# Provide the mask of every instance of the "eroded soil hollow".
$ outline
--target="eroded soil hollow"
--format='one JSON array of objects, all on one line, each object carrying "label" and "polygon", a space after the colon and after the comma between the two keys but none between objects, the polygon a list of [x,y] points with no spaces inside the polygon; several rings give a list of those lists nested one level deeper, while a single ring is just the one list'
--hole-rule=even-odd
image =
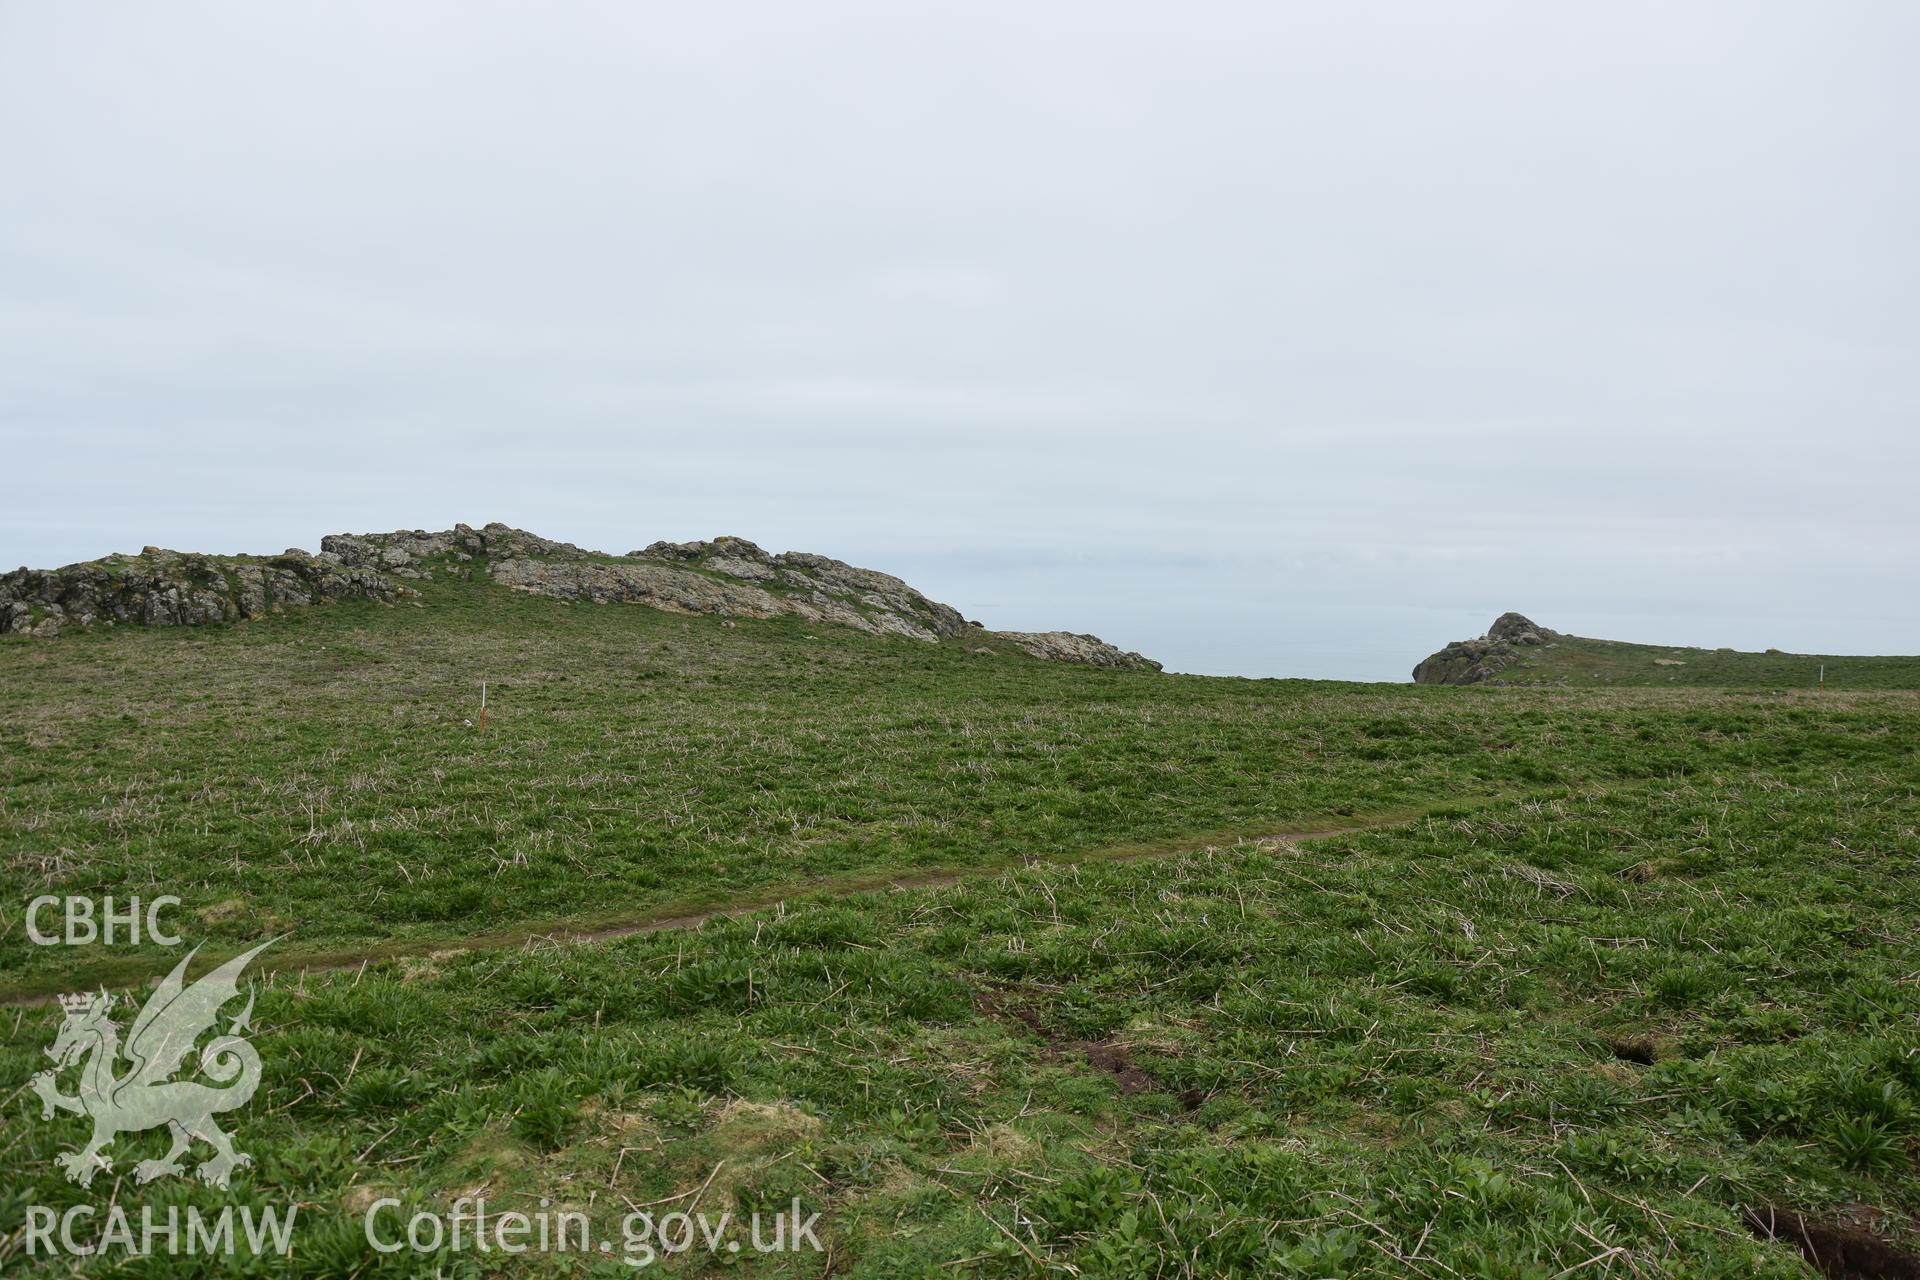
[{"label": "eroded soil hollow", "polygon": [[1810,1264],[1831,1280],[1920,1280],[1920,1256],[1896,1247],[1856,1221],[1811,1218],[1793,1210],[1771,1206],[1762,1206],[1747,1210],[1744,1220],[1751,1231],[1761,1238],[1791,1242],[1799,1248]]}]

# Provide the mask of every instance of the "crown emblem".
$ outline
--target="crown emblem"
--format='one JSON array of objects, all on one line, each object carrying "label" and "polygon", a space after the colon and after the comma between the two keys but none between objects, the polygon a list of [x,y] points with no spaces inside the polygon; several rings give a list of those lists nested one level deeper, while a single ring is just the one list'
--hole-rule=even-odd
[{"label": "crown emblem", "polygon": [[70,1015],[89,1013],[98,1005],[103,1005],[107,998],[102,994],[84,993],[62,994],[58,998],[63,1010]]}]

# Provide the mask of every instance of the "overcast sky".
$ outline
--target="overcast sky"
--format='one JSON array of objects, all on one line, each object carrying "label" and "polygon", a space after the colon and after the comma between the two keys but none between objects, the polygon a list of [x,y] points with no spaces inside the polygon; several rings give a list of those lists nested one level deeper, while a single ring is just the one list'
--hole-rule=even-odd
[{"label": "overcast sky", "polygon": [[1415,659],[1514,607],[1562,630],[1651,640],[1844,652],[1920,651],[1920,4],[1894,3],[1003,3],[62,3],[0,2],[0,563],[46,566],[152,543],[215,552],[316,546],[321,533],[506,521],[605,550],[726,532],[888,569],[993,626],[1090,630],[1190,671],[1402,679]]}]

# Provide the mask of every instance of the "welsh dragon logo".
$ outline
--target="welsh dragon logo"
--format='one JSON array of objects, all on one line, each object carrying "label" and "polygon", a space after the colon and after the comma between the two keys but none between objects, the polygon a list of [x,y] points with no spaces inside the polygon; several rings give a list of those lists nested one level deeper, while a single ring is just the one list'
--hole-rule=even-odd
[{"label": "welsh dragon logo", "polygon": [[[203,1033],[215,1028],[221,1008],[238,995],[238,980],[245,967],[270,941],[234,958],[189,985],[182,980],[197,947],[178,963],[136,1014],[122,1046],[120,1028],[110,1015],[116,999],[105,991],[60,997],[66,1019],[48,1053],[56,1067],[36,1074],[29,1083],[43,1103],[43,1119],[52,1119],[57,1109],[91,1117],[94,1131],[84,1148],[55,1158],[70,1181],[87,1187],[97,1172],[112,1167],[103,1151],[120,1134],[168,1126],[172,1147],[161,1159],[140,1161],[133,1173],[137,1183],[186,1172],[179,1159],[196,1140],[213,1147],[214,1154],[197,1165],[193,1173],[206,1184],[225,1190],[232,1171],[252,1162],[214,1122],[213,1116],[245,1106],[260,1083],[261,1059],[245,1037],[253,1007],[253,995],[223,1033],[214,1037],[199,1051],[198,1070],[219,1085],[171,1079]],[[84,1059],[76,1095],[59,1093],[57,1075]],[[130,1068],[118,1071],[123,1053]]]}]

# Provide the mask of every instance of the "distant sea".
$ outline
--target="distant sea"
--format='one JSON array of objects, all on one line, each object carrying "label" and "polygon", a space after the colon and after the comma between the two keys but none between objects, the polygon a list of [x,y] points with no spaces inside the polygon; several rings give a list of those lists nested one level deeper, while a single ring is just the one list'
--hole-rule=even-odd
[{"label": "distant sea", "polygon": [[[1729,611],[1724,604],[1697,608],[1577,609],[1553,600],[1499,599],[1449,606],[1396,599],[1387,584],[1317,579],[1308,574],[1260,575],[1207,567],[1090,565],[1033,567],[975,566],[945,562],[907,579],[993,629],[1085,631],[1159,661],[1170,671],[1239,677],[1408,682],[1415,664],[1450,641],[1480,636],[1499,613],[1514,608],[1543,625],[1574,634],[1646,643],[1834,653],[1920,653],[1920,634],[1898,621],[1833,615],[1766,616]],[[1553,594],[1577,595],[1577,583]]]}]

